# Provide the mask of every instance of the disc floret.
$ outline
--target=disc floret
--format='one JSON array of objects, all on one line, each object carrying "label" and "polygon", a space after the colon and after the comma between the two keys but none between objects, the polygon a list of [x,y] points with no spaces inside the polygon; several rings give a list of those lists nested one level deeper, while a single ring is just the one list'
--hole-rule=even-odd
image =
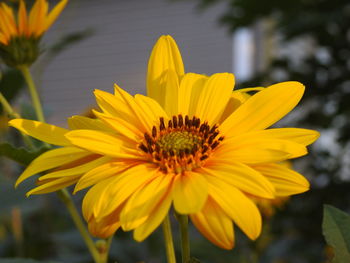
[{"label": "disc floret", "polygon": [[153,162],[158,164],[161,171],[165,173],[170,173],[172,172],[176,174],[192,170],[201,166],[210,155],[213,150],[217,147],[224,138],[223,136],[219,136],[219,132],[217,125],[210,126],[207,122],[201,123],[200,119],[196,117],[190,118],[187,116],[177,115],[179,116],[173,116],[166,126],[164,118],[160,118],[158,127],[153,126],[151,133],[144,133],[144,141],[140,143],[139,148],[152,159]]}]

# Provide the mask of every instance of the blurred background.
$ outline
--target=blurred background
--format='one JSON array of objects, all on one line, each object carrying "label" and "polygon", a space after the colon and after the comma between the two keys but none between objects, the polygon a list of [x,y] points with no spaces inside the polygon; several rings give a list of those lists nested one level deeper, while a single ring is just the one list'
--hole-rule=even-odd
[{"label": "blurred background", "polygon": [[[71,0],[59,19],[43,40],[44,52],[32,68],[37,83],[40,88],[46,114],[50,123],[66,127],[65,119],[76,114],[88,113],[89,107],[94,107],[93,89],[112,91],[114,82],[131,93],[145,93],[145,78],[148,58],[153,45],[161,34],[170,34],[175,38],[181,51],[187,72],[211,74],[218,72],[233,72],[236,76],[237,88],[264,86],[287,80],[301,81],[306,87],[306,93],[300,104],[279,126],[311,128],[320,131],[322,136],[310,149],[310,154],[294,162],[293,166],[310,180],[312,187],[308,193],[272,203],[259,203],[265,218],[263,235],[255,242],[248,241],[236,228],[236,247],[231,251],[224,251],[215,247],[198,234],[195,229],[191,229],[192,254],[205,263],[258,262],[265,263],[299,263],[328,262],[333,252],[325,244],[321,228],[323,204],[331,204],[350,213],[350,4],[348,0],[267,0],[263,1],[251,0],[123,0]],[[5,158],[1,158],[0,181],[0,257],[24,257],[61,262],[83,263],[91,261],[82,241],[63,206],[55,194],[25,198],[25,191],[34,184],[33,179],[14,192],[13,183],[23,168]],[[113,242],[110,262],[126,263],[135,262],[165,262],[162,234],[158,230],[142,244],[132,241],[131,234],[118,231]],[[0,89],[16,106],[24,117],[33,118],[27,93],[19,73],[0,64],[1,70]],[[2,115],[0,121],[1,140],[20,145],[20,138],[12,129],[9,133],[6,124],[6,116]],[[75,198],[78,205],[82,196],[78,194]],[[15,5],[17,1],[4,1]],[[179,236],[174,226],[175,238]]]}]

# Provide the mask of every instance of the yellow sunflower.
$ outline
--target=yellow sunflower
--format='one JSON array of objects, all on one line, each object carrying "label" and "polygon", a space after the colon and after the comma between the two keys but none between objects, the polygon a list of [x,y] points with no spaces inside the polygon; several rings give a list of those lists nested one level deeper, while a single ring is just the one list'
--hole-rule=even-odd
[{"label": "yellow sunflower", "polygon": [[72,157],[78,160],[77,153],[70,155],[67,150],[78,151],[95,159],[55,171],[39,177],[40,185],[28,194],[35,194],[53,191],[61,187],[76,183],[75,192],[91,186],[83,201],[83,214],[93,234],[102,237],[110,236],[120,225],[124,231],[134,230],[134,238],[141,242],[159,226],[172,206],[178,214],[188,215],[198,230],[213,243],[225,249],[231,249],[234,244],[234,223],[250,238],[255,240],[261,232],[261,215],[249,195],[268,199],[300,193],[309,190],[309,183],[302,175],[277,163],[307,154],[306,146],[315,141],[319,135],[317,131],[294,128],[268,128],[282,118],[296,106],[304,93],[304,86],[297,82],[284,82],[267,87],[250,97],[243,92],[233,90],[235,77],[229,73],[220,73],[209,76],[185,72],[180,53],[174,40],[169,36],[162,36],[153,49],[148,67],[147,90],[149,96],[138,95],[132,96],[116,85],[114,95],[97,89],[94,94],[102,112],[94,111],[97,118],[92,124],[90,119],[79,119],[80,123],[70,131],[46,124],[25,120],[11,120],[10,124],[25,133],[47,142],[66,147],[50,151],[62,151],[62,155],[54,153],[48,158],[38,157],[18,179],[18,183],[32,175],[70,162]]},{"label": "yellow sunflower", "polygon": [[27,12],[24,0],[20,0],[19,5],[18,12],[15,16],[14,10],[5,3],[0,3],[0,54],[4,61],[10,66],[29,65],[33,63],[39,55],[40,51],[38,45],[41,37],[46,30],[53,24],[66,5],[68,0],[62,0],[53,8],[51,12],[48,12],[48,4],[47,0],[36,0],[29,14]]}]

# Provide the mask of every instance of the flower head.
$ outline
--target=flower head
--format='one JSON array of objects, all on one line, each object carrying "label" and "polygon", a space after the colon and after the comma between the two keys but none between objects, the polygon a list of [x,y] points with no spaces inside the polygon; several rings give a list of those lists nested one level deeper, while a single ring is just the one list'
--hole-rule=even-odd
[{"label": "flower head", "polygon": [[47,0],[36,0],[29,14],[27,12],[24,0],[20,0],[17,16],[14,13],[13,9],[5,3],[0,3],[0,56],[4,61],[4,62],[10,66],[15,67],[23,65],[31,65],[37,58],[40,54],[39,44],[42,34],[52,25],[64,8],[68,0],[62,0],[48,13],[48,4]]},{"label": "flower head", "polygon": [[[64,146],[60,149],[55,149],[51,161],[44,162],[41,156],[33,162],[36,169],[28,167],[18,182],[36,173],[41,164],[48,170],[72,162],[68,167],[62,167],[39,178],[41,185],[31,191],[32,194],[52,191],[60,187],[76,183],[74,192],[93,185],[83,200],[83,214],[94,234],[104,237],[110,234],[120,226],[125,230],[134,230],[134,238],[139,241],[143,240],[157,228],[172,206],[177,213],[189,215],[192,222],[203,235],[216,245],[226,249],[232,248],[234,243],[234,223],[250,238],[255,240],[261,232],[261,216],[258,209],[249,196],[272,199],[278,196],[287,196],[307,191],[310,185],[302,175],[277,163],[307,154],[306,146],[315,141],[319,136],[317,131],[294,128],[268,128],[279,120],[295,107],[303,95],[304,86],[297,82],[284,82],[267,87],[250,97],[243,91],[233,91],[235,77],[229,73],[220,73],[209,76],[184,72],[181,56],[174,40],[169,36],[161,36],[151,55],[147,80],[148,97],[138,94],[133,97],[116,85],[114,95],[97,89],[94,94],[101,111],[94,111],[98,120],[82,119],[70,131],[51,126],[40,127],[40,123],[23,120],[14,120],[9,123],[23,132],[48,142]],[[75,160],[66,160],[69,153],[64,151],[72,151]]]}]

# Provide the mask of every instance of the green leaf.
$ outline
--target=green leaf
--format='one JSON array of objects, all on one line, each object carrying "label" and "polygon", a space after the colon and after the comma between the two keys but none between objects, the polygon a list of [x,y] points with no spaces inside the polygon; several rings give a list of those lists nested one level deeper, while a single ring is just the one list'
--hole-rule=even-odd
[{"label": "green leaf", "polygon": [[90,28],[83,30],[74,32],[66,35],[56,43],[48,49],[49,55],[51,56],[55,56],[62,52],[62,51],[75,44],[80,42],[81,41],[86,39],[94,34],[94,30]]},{"label": "green leaf", "polygon": [[322,229],[323,227],[323,233],[328,244],[333,247],[335,253],[335,257],[333,261],[335,263],[350,263],[350,217],[349,215],[334,207],[329,205],[324,205],[324,213]]},{"label": "green leaf", "polygon": [[49,261],[38,261],[30,259],[24,258],[12,258],[14,259],[8,258],[10,259],[0,259],[0,263],[57,263],[59,262]]},{"label": "green leaf", "polygon": [[29,151],[22,147],[20,148],[16,148],[12,145],[8,143],[4,143],[0,144],[0,156],[4,156],[17,162],[24,165],[27,165],[33,160],[41,154],[50,149],[46,147],[43,147],[35,151]]},{"label": "green leaf", "polygon": [[[24,80],[21,74],[18,70],[12,69],[7,69],[0,73],[0,90],[5,98],[10,102],[16,98],[16,97],[24,86]],[[2,107],[0,104],[0,114],[2,111]]]}]

